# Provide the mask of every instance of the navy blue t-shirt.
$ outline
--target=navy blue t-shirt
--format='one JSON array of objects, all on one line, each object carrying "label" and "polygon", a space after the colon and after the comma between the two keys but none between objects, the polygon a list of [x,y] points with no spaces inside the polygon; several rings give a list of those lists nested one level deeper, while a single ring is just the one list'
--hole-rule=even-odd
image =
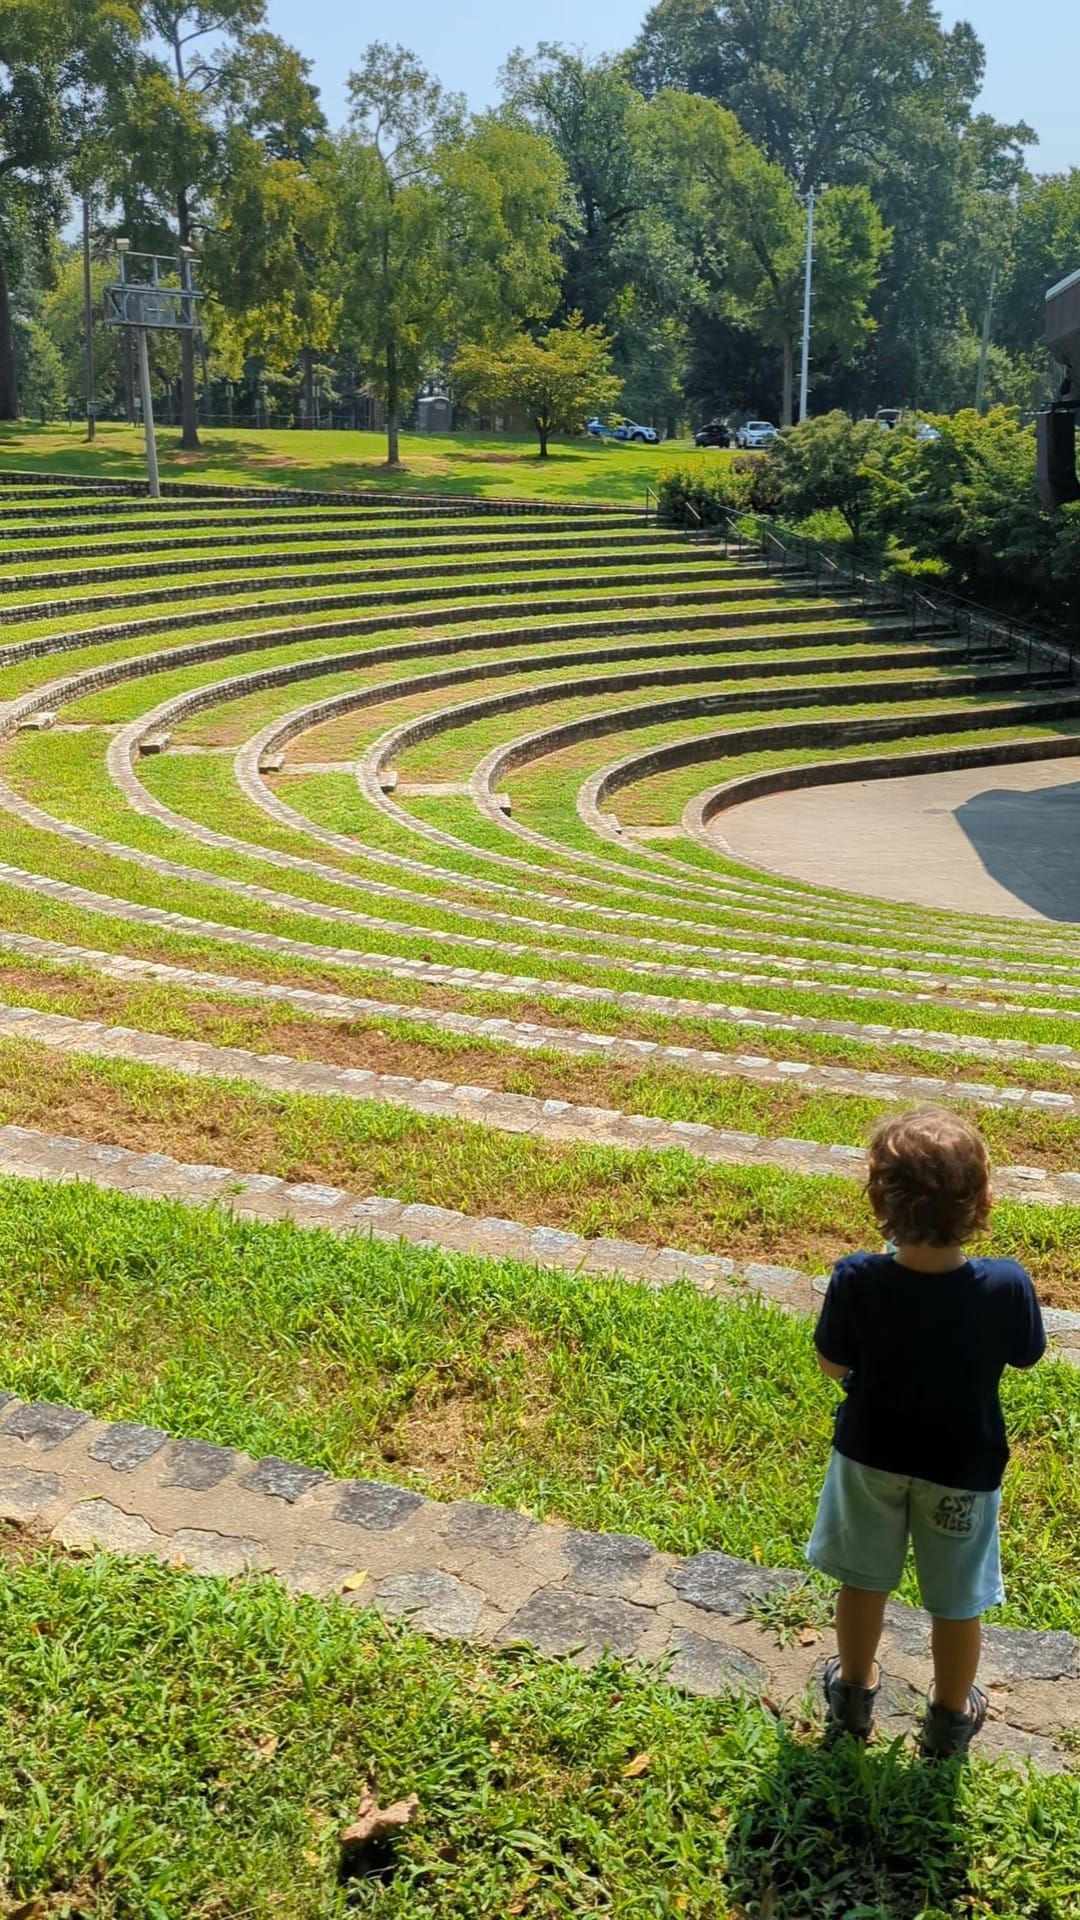
[{"label": "navy blue t-shirt", "polygon": [[1025,1268],[1010,1260],[974,1259],[947,1273],[925,1274],[903,1267],[892,1255],[861,1252],[840,1260],[833,1272],[815,1333],[815,1345],[824,1358],[848,1368],[844,1399],[837,1412],[834,1441],[837,1451],[862,1464],[968,1491],[999,1487],[1009,1455],[998,1385],[1005,1366],[1032,1366],[1045,1351],[1046,1337],[1035,1291]]}]

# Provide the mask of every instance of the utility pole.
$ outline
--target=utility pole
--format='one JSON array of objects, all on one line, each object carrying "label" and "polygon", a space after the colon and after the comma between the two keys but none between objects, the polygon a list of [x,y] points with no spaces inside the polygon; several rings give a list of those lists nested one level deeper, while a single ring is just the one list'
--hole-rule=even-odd
[{"label": "utility pole", "polygon": [[991,333],[993,308],[996,290],[997,264],[996,259],[992,264],[985,308],[975,394],[975,410],[981,414],[984,409],[985,382]]},{"label": "utility pole", "polygon": [[807,419],[808,405],[809,358],[811,319],[814,224],[814,187],[810,187],[807,203],[806,251],[805,261],[801,368],[799,411],[799,422]]},{"label": "utility pole", "polygon": [[95,375],[94,369],[93,328],[94,323],[91,276],[90,228],[91,224],[91,194],[87,190],[82,197],[82,241],[83,263],[85,392],[86,420],[86,439],[92,443],[96,436]]}]

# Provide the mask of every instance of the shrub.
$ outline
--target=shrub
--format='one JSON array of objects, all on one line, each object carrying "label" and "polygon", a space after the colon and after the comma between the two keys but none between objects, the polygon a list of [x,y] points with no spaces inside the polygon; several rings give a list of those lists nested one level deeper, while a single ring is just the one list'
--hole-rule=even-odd
[{"label": "shrub", "polygon": [[724,510],[751,506],[752,474],[747,471],[748,462],[733,462],[721,455],[706,454],[663,468],[658,473],[656,486],[662,517],[681,523],[686,505],[693,507],[706,524],[718,524],[724,517]]},{"label": "shrub", "polygon": [[780,513],[797,520],[826,509],[840,512],[854,540],[858,540],[875,503],[890,435],[874,421],[852,422],[844,413],[837,411],[804,422],[782,434],[765,456],[761,485],[771,489]]},{"label": "shrub", "polygon": [[889,436],[884,477],[874,514],[882,531],[919,560],[943,561],[957,583],[980,595],[1042,602],[1051,591],[1055,546],[1061,536],[1062,516],[1047,513],[1036,496],[1034,432],[1012,410],[998,408],[983,416],[970,409],[935,421],[940,438],[926,443],[903,431]]}]

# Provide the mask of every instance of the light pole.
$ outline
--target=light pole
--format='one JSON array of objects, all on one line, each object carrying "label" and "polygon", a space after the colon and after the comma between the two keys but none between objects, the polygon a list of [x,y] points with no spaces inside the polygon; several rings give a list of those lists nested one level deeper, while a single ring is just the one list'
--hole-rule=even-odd
[{"label": "light pole", "polygon": [[985,384],[991,335],[993,308],[996,290],[997,264],[996,259],[992,264],[985,307],[976,384],[975,409],[980,415],[984,409]]},{"label": "light pole", "polygon": [[86,435],[88,442],[94,442],[96,434],[95,374],[94,369],[93,328],[94,323],[92,294],[90,232],[91,220],[91,197],[88,189],[82,195],[82,246],[83,268]]},{"label": "light pole", "polygon": [[804,277],[802,344],[799,413],[799,422],[807,419],[808,405],[809,354],[810,343],[814,228],[814,187],[809,188],[807,205],[806,246]]}]

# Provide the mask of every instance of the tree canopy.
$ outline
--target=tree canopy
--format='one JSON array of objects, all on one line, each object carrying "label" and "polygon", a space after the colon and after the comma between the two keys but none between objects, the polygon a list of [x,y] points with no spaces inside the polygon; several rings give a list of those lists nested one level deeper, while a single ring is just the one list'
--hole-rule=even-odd
[{"label": "tree canopy", "polygon": [[[425,381],[446,382],[463,347],[499,348],[570,324],[603,332],[629,409],[672,433],[697,411],[792,417],[809,191],[816,197],[810,398],[815,412],[871,413],[881,404],[938,410],[984,399],[1031,407],[1051,393],[1055,374],[1039,341],[1044,287],[1080,259],[1080,171],[1041,178],[1027,164],[1033,130],[977,112],[984,52],[969,24],[946,26],[929,0],[657,0],[631,49],[594,56],[550,41],[509,54],[499,107],[478,115],[442,87],[403,46],[373,42],[350,75],[347,124],[328,126],[305,54],[270,29],[264,0],[0,0],[0,418],[27,402],[52,407],[62,375],[72,393],[74,292],[66,224],[80,199],[91,211],[95,286],[119,234],[137,250],[197,254],[205,338],[157,342],[153,361],[194,447],[200,407],[237,403],[265,420],[272,397],[302,424],[314,424],[321,396],[346,396],[353,415],[386,421],[389,455]],[[130,361],[111,344],[99,355],[107,402],[130,383]]]},{"label": "tree canopy", "polygon": [[460,389],[480,405],[514,409],[529,419],[538,434],[540,458],[548,458],[550,435],[557,431],[579,432],[590,415],[606,413],[620,396],[621,382],[612,369],[610,343],[600,327],[585,325],[579,313],[573,313],[563,326],[546,330],[538,339],[523,333],[499,345],[477,344],[461,348],[454,363],[454,377]]}]

